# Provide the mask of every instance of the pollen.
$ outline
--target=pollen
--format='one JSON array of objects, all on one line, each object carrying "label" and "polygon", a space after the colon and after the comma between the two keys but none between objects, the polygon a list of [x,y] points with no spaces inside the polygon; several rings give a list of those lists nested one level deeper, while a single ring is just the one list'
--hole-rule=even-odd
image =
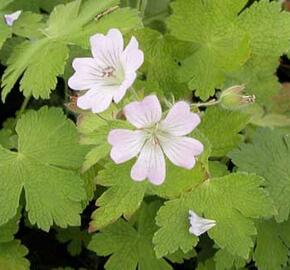
[{"label": "pollen", "polygon": [[111,77],[115,77],[114,75],[115,71],[116,71],[114,67],[111,66],[107,66],[109,67],[104,68],[102,72],[102,76],[103,78],[105,77],[109,78]]}]

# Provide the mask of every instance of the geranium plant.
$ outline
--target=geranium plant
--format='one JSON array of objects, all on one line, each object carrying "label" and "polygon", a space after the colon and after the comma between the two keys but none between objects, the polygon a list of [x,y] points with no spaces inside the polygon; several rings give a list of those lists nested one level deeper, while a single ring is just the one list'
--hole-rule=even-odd
[{"label": "geranium plant", "polygon": [[172,269],[223,270],[257,269],[262,270],[290,270],[290,96],[289,91],[290,1],[196,0],[0,0],[0,59],[1,63],[0,144],[0,270],[52,269],[111,270],[168,270]]}]

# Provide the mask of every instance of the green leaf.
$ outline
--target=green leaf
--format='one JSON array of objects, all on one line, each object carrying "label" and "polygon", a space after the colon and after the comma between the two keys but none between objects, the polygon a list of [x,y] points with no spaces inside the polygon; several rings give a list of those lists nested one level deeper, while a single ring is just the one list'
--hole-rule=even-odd
[{"label": "green leaf", "polygon": [[225,270],[240,269],[245,266],[246,262],[243,258],[236,256],[233,255],[226,250],[225,249],[221,249],[217,251],[214,257],[214,260],[216,264],[216,270]]},{"label": "green leaf", "polygon": [[14,1],[10,1],[11,3],[5,8],[8,10],[13,11],[17,10],[28,11],[39,12],[40,7],[39,4],[39,0],[28,0],[30,1],[24,0],[12,0]]},{"label": "green leaf", "polygon": [[0,227],[0,269],[11,270],[24,270],[29,269],[29,262],[23,257],[27,255],[28,251],[25,247],[21,245],[20,241],[14,239],[14,234],[16,234],[18,230],[18,226],[20,215],[19,211],[16,216],[12,218],[9,222],[1,226]]},{"label": "green leaf", "polygon": [[275,221],[271,220],[269,221],[259,222],[257,227],[258,231],[257,238],[257,242],[253,257],[259,270],[276,270],[285,269],[282,267],[287,265],[289,251],[290,245],[290,230],[289,221],[278,225]]},{"label": "green leaf", "polygon": [[108,162],[105,166],[105,169],[98,174],[98,184],[104,186],[109,187],[96,202],[96,204],[99,208],[92,214],[92,220],[89,227],[93,230],[96,230],[104,227],[111,223],[112,223],[122,215],[128,218],[139,208],[146,193],[153,195],[157,195],[164,198],[174,198],[179,197],[182,193],[192,189],[193,188],[206,178],[206,173],[202,163],[197,163],[195,167],[191,170],[187,170],[182,168],[177,167],[169,162],[166,165],[166,178],[165,183],[160,186],[156,186],[148,182],[147,180],[143,182],[136,182],[130,178],[131,167],[135,161],[131,161],[124,164],[117,165],[112,162]]},{"label": "green leaf", "polygon": [[67,243],[67,247],[68,251],[72,256],[76,256],[78,255],[82,252],[83,246],[87,246],[90,241],[91,238],[87,231],[81,231],[79,227],[68,227],[70,228],[58,230],[56,237],[61,243]]},{"label": "green leaf", "polygon": [[208,99],[208,97],[214,94],[214,89],[220,87],[223,83],[225,78],[224,73],[237,70],[245,63],[248,58],[250,53],[249,42],[246,33],[237,26],[237,14],[242,8],[246,1],[213,0],[209,1],[179,0],[172,3],[173,14],[168,21],[168,26],[172,34],[176,37],[181,40],[193,42],[197,47],[196,52],[182,63],[182,68],[180,71],[180,79],[185,82],[188,82],[189,88],[196,89],[196,94],[204,100]]},{"label": "green leaf", "polygon": [[102,159],[106,158],[110,151],[111,147],[107,140],[108,134],[112,128],[124,128],[128,127],[127,122],[115,119],[118,112],[115,106],[112,106],[105,112],[97,115],[92,113],[87,113],[81,114],[78,118],[78,129],[81,134],[81,144],[89,145],[93,147],[86,156],[86,159],[82,167],[83,172],[87,170],[97,163]]},{"label": "green leaf", "polygon": [[115,9],[117,8],[112,6],[111,10],[109,9],[103,13],[99,14],[95,20],[86,26],[83,30],[79,32],[75,32],[72,36],[72,42],[86,48],[88,47],[88,37],[93,35],[97,33],[107,33],[108,30],[112,28],[118,28],[125,33],[133,29],[137,29],[143,26],[140,19],[138,11],[128,8]]},{"label": "green leaf", "polygon": [[[290,118],[286,115],[278,113],[268,113],[266,108],[258,104],[253,104],[246,109],[246,110],[251,116],[250,123],[260,127],[267,127],[271,128],[280,127],[285,127],[290,126]],[[284,110],[283,105],[280,101],[282,96],[277,98],[277,104],[279,107],[278,111],[280,109]],[[285,93],[283,97],[283,102],[288,103],[286,98],[285,97]],[[283,95],[283,92],[281,92],[281,95]],[[275,111],[275,109],[272,110]]]},{"label": "green leaf", "polygon": [[199,263],[197,269],[198,270],[216,270],[215,263],[213,259],[209,259],[204,262]]},{"label": "green leaf", "polygon": [[19,216],[19,214],[18,213],[15,217],[10,220],[9,221],[9,222],[5,224],[0,227],[0,246],[2,242],[3,243],[11,241],[14,239],[14,234],[16,234],[18,230]]},{"label": "green leaf", "polygon": [[282,114],[278,114],[272,113],[274,114],[267,114],[255,119],[251,119],[251,123],[252,123],[258,126],[263,127],[275,128],[276,127],[283,127],[290,126],[290,118],[287,116]]},{"label": "green leaf", "polygon": [[14,134],[12,130],[4,128],[5,129],[0,130],[0,145],[1,145],[5,148],[9,149],[16,148],[17,146],[17,138]]},{"label": "green leaf", "polygon": [[42,9],[48,12],[51,12],[55,6],[59,5],[60,4],[65,4],[72,1],[73,0],[48,0],[50,1],[44,0],[38,0],[39,3],[41,8]]},{"label": "green leaf", "polygon": [[18,230],[18,226],[20,215],[20,210],[15,217],[14,217],[5,224],[0,227],[0,269],[11,270],[29,270],[29,262],[23,257],[27,255],[28,251],[25,247],[21,245],[20,241],[14,239],[14,234],[16,234]]},{"label": "green leaf", "polygon": [[108,163],[103,171],[100,172],[98,178],[98,184],[109,187],[108,190],[103,193],[101,197],[97,200],[96,204],[99,208],[92,213],[92,220],[90,224],[91,230],[95,230],[100,229],[104,227],[113,222],[123,215],[129,217],[139,208],[143,200],[147,186],[147,182],[136,182],[130,179],[130,169],[132,165],[132,162],[128,162],[123,165],[116,165],[112,163]]},{"label": "green leaf", "polygon": [[189,234],[189,211],[188,204],[187,200],[183,197],[179,199],[172,200],[165,202],[164,206],[161,207],[157,215],[156,220],[157,225],[161,227],[155,234],[153,240],[155,247],[155,252],[158,257],[166,256],[169,254],[175,253],[179,249],[185,253],[191,250],[197,244],[198,240],[196,236]]},{"label": "green leaf", "polygon": [[94,198],[94,194],[96,189],[96,178],[98,173],[102,166],[96,165],[92,167],[91,168],[81,175],[84,182],[84,186],[86,191],[87,197],[85,204],[86,207],[93,198]]},{"label": "green leaf", "polygon": [[11,37],[12,33],[11,28],[7,25],[5,24],[4,20],[1,20],[0,23],[0,47],[1,49],[3,45],[6,40],[10,37]]},{"label": "green leaf", "polygon": [[126,8],[118,9],[119,0],[104,0],[96,2],[95,0],[89,0],[85,1],[77,0],[64,5],[58,5],[53,11],[48,21],[48,26],[45,30],[45,33],[50,37],[56,37],[70,44],[77,44],[83,47],[87,48],[89,44],[89,37],[94,34],[107,32],[111,28],[119,28],[125,32],[135,27],[140,26],[140,19],[136,11]]},{"label": "green leaf", "polygon": [[250,117],[248,115],[241,112],[229,111],[216,107],[211,107],[213,108],[208,108],[202,118],[202,121],[198,129],[204,133],[209,140],[212,146],[212,152],[211,156],[223,156],[225,155],[242,141],[242,136],[238,133],[246,127]]},{"label": "green leaf", "polygon": [[8,61],[8,68],[6,69],[2,78],[2,87],[4,87],[2,94],[2,100],[4,101],[7,95],[11,90],[18,78],[24,73],[23,77],[20,81],[20,89],[26,97],[32,95],[36,98],[48,98],[51,90],[56,87],[57,80],[57,76],[62,74],[64,71],[64,66],[67,59],[69,51],[65,44],[58,42],[51,41],[48,39],[44,39],[33,43],[26,41],[15,47]]},{"label": "green leaf", "polygon": [[0,269],[11,270],[29,270],[30,268],[30,264],[28,260],[24,258],[28,253],[28,252],[27,248],[22,245],[21,245],[20,241],[16,240],[6,243],[0,243]]},{"label": "green leaf", "polygon": [[168,254],[170,255],[166,256],[166,259],[170,260],[171,262],[180,264],[184,263],[184,260],[188,260],[196,256],[197,256],[197,254],[195,250],[193,249],[186,253],[184,253],[180,250],[179,250],[172,254]]},{"label": "green leaf", "polygon": [[273,200],[275,207],[277,210],[276,220],[280,222],[287,220],[289,216],[290,206],[289,191],[290,193],[290,170],[288,165],[290,161],[290,144],[289,135],[281,132],[279,130],[259,129],[254,136],[251,143],[241,145],[238,149],[234,150],[229,156],[240,170],[255,173],[265,178],[265,185]]},{"label": "green leaf", "polygon": [[162,34],[149,28],[145,28],[134,32],[134,34],[140,43],[140,46],[144,53],[145,58],[145,62],[142,69],[146,76],[146,84],[149,84],[145,89],[145,93],[153,92],[150,84],[155,84],[154,90],[156,91],[160,89],[161,94],[169,97],[173,94],[177,98],[184,97],[184,94],[190,94],[190,91],[185,83],[180,83],[178,80],[177,73],[179,69],[178,60],[176,53],[177,50],[184,51],[188,51],[190,55],[192,48],[191,43],[180,41],[168,35],[163,36]]},{"label": "green leaf", "polygon": [[3,46],[0,51],[0,56],[1,64],[5,66],[7,66],[8,57],[9,59],[10,57],[10,56],[15,47],[21,43],[25,40],[23,37],[15,37],[7,39],[3,45]]},{"label": "green leaf", "polygon": [[160,208],[156,219],[157,224],[160,228],[155,235],[153,240],[157,256],[160,257],[180,249],[184,252],[189,251],[193,246],[197,244],[198,238],[189,233],[189,211],[190,209],[196,212],[200,215],[203,213],[206,218],[217,220],[217,225],[208,232],[209,236],[221,247],[227,249],[231,254],[247,258],[253,245],[252,236],[256,234],[256,230],[253,219],[263,217],[267,217],[273,214],[273,207],[267,193],[260,187],[264,182],[262,178],[252,174],[237,173],[218,178],[212,178],[180,198],[166,202],[164,206]]},{"label": "green leaf", "polygon": [[22,12],[20,17],[14,22],[12,27],[13,31],[13,33],[17,35],[22,37],[26,37],[30,39],[41,38],[44,36],[40,30],[43,28],[44,24],[42,21],[43,21],[43,17],[42,15],[30,12]]},{"label": "green leaf", "polygon": [[0,9],[2,10],[6,8],[10,3],[14,1],[15,0],[0,0]]},{"label": "green leaf", "polygon": [[146,5],[145,9],[141,10],[141,11],[143,15],[143,19],[144,25],[149,26],[156,29],[163,30],[165,29],[164,21],[167,16],[168,16],[170,12],[169,8],[170,0],[157,1],[153,0],[147,0],[149,1],[145,1]]},{"label": "green leaf", "polygon": [[50,109],[44,107],[37,112],[31,111],[22,116],[18,122],[16,127],[16,131],[19,137],[18,146],[18,152],[12,152],[0,147],[0,168],[1,172],[0,181],[0,191],[1,195],[0,204],[1,211],[0,218],[0,224],[4,224],[15,215],[19,204],[20,196],[24,188],[26,201],[26,208],[30,222],[37,225],[42,229],[47,231],[54,222],[61,227],[80,225],[80,218],[79,214],[82,210],[81,203],[86,198],[82,180],[76,171],[81,165],[86,151],[85,147],[78,145],[78,135],[75,126],[71,121],[67,120],[60,109]]},{"label": "green leaf", "polygon": [[218,161],[210,161],[209,163],[209,167],[210,175],[213,177],[221,177],[230,174],[230,171],[229,173],[227,165]]},{"label": "green leaf", "polygon": [[95,0],[89,0],[85,1],[78,0],[70,2],[64,5],[59,5],[54,9],[49,18],[48,22],[48,26],[46,30],[47,35],[51,37],[60,37],[63,39],[67,39],[76,32],[81,31],[85,25],[95,18],[97,14],[99,14],[112,7],[118,5],[119,1],[117,0],[110,0],[104,1],[104,0],[96,2]]},{"label": "green leaf", "polygon": [[169,270],[173,268],[163,259],[157,259],[153,249],[152,238],[156,228],[154,218],[160,203],[153,203],[147,205],[144,203],[141,209],[135,226],[133,226],[129,223],[121,219],[114,224],[109,226],[99,233],[94,235],[90,244],[89,245],[89,249],[94,251],[101,256],[107,256],[111,255],[105,266],[105,270],[135,270],[136,268],[144,270]]},{"label": "green leaf", "polygon": [[247,33],[250,40],[251,52],[250,58],[241,70],[237,74],[239,81],[247,85],[249,92],[256,95],[258,102],[269,103],[271,96],[278,93],[279,85],[275,73],[279,63],[279,59],[282,54],[288,52],[289,46],[290,29],[284,25],[289,25],[290,21],[290,14],[287,12],[282,12],[281,3],[273,1],[264,0],[262,1],[255,2],[238,17],[238,26]]},{"label": "green leaf", "polygon": [[148,185],[148,189],[147,192],[157,195],[163,198],[170,199],[177,198],[182,194],[192,189],[198,185],[207,178],[207,173],[204,166],[201,162],[197,162],[195,166],[192,170],[187,170],[183,168],[179,168],[168,161],[167,163],[166,170],[167,174],[165,182],[159,186],[152,185]]}]

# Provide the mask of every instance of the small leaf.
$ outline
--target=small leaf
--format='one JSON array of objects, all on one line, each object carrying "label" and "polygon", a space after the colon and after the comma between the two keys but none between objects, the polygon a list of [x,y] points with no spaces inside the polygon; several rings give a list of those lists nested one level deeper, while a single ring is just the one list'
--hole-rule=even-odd
[{"label": "small leaf", "polygon": [[11,270],[29,270],[30,268],[30,264],[28,260],[24,258],[28,253],[28,252],[27,248],[22,245],[21,245],[20,241],[16,240],[13,241],[5,243],[0,243],[0,269]]},{"label": "small leaf", "polygon": [[68,251],[72,256],[76,256],[81,254],[83,247],[86,247],[90,241],[90,236],[87,231],[81,231],[80,228],[76,227],[70,227],[66,229],[62,229],[58,230],[56,237],[61,243],[67,243],[67,247]]}]

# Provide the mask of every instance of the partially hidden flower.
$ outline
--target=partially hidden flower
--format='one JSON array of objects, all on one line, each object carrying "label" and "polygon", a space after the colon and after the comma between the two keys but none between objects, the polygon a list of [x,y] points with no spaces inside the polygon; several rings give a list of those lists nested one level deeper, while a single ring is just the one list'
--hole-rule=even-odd
[{"label": "partially hidden flower", "polygon": [[136,127],[136,130],[119,129],[115,129],[110,132],[108,136],[108,141],[112,146],[110,155],[113,161],[118,164],[125,162],[137,156],[137,160],[131,170],[131,176],[134,181],[141,181],[147,179],[154,184],[159,185],[164,182],[166,174],[165,154],[172,163],[183,168],[190,169],[194,167],[195,163],[195,157],[203,152],[203,145],[197,140],[193,138],[184,136],[190,133],[200,122],[200,118],[197,114],[190,112],[190,107],[187,103],[182,101],[175,103],[166,116],[162,121],[162,111],[160,103],[158,99],[154,94],[146,97],[140,102],[133,102],[124,107],[124,113],[126,118],[132,125]]},{"label": "partially hidden flower", "polygon": [[255,102],[255,96],[253,95],[244,95],[245,90],[245,86],[243,85],[237,85],[229,88],[221,92],[219,100],[222,107],[226,109],[233,110],[238,110],[242,108],[247,105],[251,104]]},{"label": "partially hidden flower", "polygon": [[5,22],[8,26],[12,26],[14,23],[20,16],[22,12],[23,11],[19,10],[15,12],[10,14],[5,14],[4,16]]},{"label": "partially hidden flower", "polygon": [[75,71],[74,75],[68,81],[69,87],[74,90],[86,91],[83,95],[78,98],[77,103],[78,107],[85,110],[89,109],[96,113],[105,111],[113,101],[117,104],[123,98],[127,91],[132,85],[136,78],[136,72],[141,65],[143,64],[144,58],[143,52],[138,48],[139,44],[135,37],[132,37],[126,48],[124,50],[124,41],[121,32],[117,29],[112,29],[108,31],[107,35],[97,34],[90,38],[91,49],[93,57],[81,58],[74,59],[73,63],[73,67]]},{"label": "partially hidden flower", "polygon": [[201,217],[197,215],[194,211],[190,210],[189,211],[189,215],[190,225],[189,232],[194,235],[199,236],[204,233],[206,232],[216,225],[216,221],[215,220],[207,219]]}]

